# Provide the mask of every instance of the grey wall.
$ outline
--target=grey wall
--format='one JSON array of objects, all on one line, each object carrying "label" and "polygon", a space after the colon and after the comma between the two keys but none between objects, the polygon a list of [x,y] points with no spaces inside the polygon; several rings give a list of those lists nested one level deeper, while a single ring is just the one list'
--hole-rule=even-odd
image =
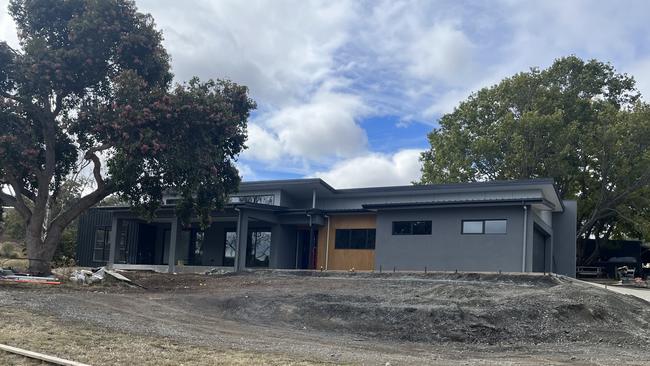
[{"label": "grey wall", "polygon": [[542,231],[535,226],[533,234],[533,265],[532,272],[544,272],[546,269],[546,264],[547,260],[546,255],[546,237]]},{"label": "grey wall", "polygon": [[553,220],[554,242],[553,240],[554,253],[553,257],[554,263],[554,272],[572,277],[575,277],[576,265],[576,237],[577,215],[577,201],[564,201],[565,210],[561,213],[553,213]]},{"label": "grey wall", "polygon": [[296,228],[286,225],[274,225],[272,232],[271,254],[270,261],[270,268],[289,269],[295,269],[296,236]]},{"label": "grey wall", "polygon": [[[452,208],[409,210],[380,210],[377,215],[377,234],[375,254],[375,269],[383,268],[389,270],[396,266],[398,270],[424,270],[425,265],[429,270],[460,271],[521,271],[523,235],[523,206],[506,206],[501,207]],[[473,219],[507,219],[507,234],[461,235],[461,221]],[[432,220],[432,235],[392,235],[392,221]],[[532,217],[529,218],[528,233],[532,244]],[[532,254],[532,245],[528,245],[528,251]]]}]

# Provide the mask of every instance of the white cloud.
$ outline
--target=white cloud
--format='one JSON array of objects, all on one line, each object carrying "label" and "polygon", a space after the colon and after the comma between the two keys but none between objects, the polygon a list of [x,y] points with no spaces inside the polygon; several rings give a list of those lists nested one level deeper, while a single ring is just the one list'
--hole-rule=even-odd
[{"label": "white cloud", "polygon": [[14,22],[7,10],[8,5],[8,1],[0,0],[0,41],[6,41],[10,46],[14,48],[18,48],[19,46],[17,35],[16,27]]},{"label": "white cloud", "polygon": [[328,77],[334,65],[333,55],[335,50],[345,42],[347,36],[346,27],[353,13],[351,4],[346,1],[226,1],[195,1],[190,5],[181,1],[146,0],[137,2],[141,9],[151,13],[164,32],[165,44],[173,57],[173,69],[179,80],[186,80],[195,75],[204,78],[228,78],[248,86],[252,94],[262,105],[271,106],[299,101],[303,96]]},{"label": "white cloud", "polygon": [[411,149],[404,149],[392,155],[374,153],[342,161],[334,165],[331,169],[326,171],[317,172],[313,175],[321,178],[336,188],[369,187],[376,186],[407,185],[414,181],[420,180],[421,174],[421,164],[419,160],[420,156],[421,150]]},{"label": "white cloud", "polygon": [[644,100],[646,101],[650,101],[650,58],[646,58],[635,62],[626,69],[635,79],[637,83],[637,87],[641,93]]},{"label": "white cloud", "polygon": [[474,45],[463,32],[452,25],[453,24],[436,24],[419,35],[411,45],[408,53],[410,61],[408,71],[413,75],[421,80],[442,80],[450,84],[454,84],[465,79],[472,69]]},{"label": "white cloud", "polygon": [[249,181],[256,180],[256,175],[254,171],[249,165],[240,162],[236,162],[236,166],[239,172],[239,174],[242,178],[242,180]]},{"label": "white cloud", "polygon": [[280,159],[283,150],[277,137],[260,126],[254,123],[249,123],[248,128],[248,139],[246,144],[248,148],[243,152],[242,157],[249,159],[253,159],[265,161],[274,161]]},{"label": "white cloud", "polygon": [[316,93],[309,102],[286,107],[274,112],[263,114],[250,126],[248,143],[249,147],[244,154],[244,158],[253,158],[266,161],[293,160],[298,160],[304,163],[317,162],[323,163],[336,158],[353,156],[365,152],[367,148],[367,137],[364,129],[356,121],[368,110],[358,96],[327,90],[323,90]]}]

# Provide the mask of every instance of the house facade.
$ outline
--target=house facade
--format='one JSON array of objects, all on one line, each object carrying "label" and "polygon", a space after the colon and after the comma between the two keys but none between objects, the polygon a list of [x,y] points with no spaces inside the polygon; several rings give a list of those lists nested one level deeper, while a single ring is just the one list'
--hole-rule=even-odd
[{"label": "house facade", "polygon": [[576,203],[560,198],[551,179],[347,189],[335,189],[320,179],[243,182],[223,210],[213,213],[210,226],[203,231],[197,222],[183,226],[174,213],[175,196],[165,197],[163,204],[152,220],[143,220],[127,207],[95,207],[80,218],[77,259],[80,265],[89,266],[107,265],[117,268],[146,268],[171,272],[200,270],[204,268],[226,267],[237,270],[257,268],[330,270],[421,271],[552,272],[575,277],[576,240]]}]

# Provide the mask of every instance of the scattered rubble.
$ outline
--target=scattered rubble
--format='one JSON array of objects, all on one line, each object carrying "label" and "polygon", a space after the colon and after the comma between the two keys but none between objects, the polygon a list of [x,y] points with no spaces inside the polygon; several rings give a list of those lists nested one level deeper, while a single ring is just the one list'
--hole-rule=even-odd
[{"label": "scattered rubble", "polygon": [[130,286],[138,287],[142,287],[123,275],[115,271],[110,270],[104,267],[92,270],[82,269],[75,270],[70,276],[70,281],[77,284],[83,284],[87,285],[101,283],[109,279],[124,283]]},{"label": "scattered rubble", "polygon": [[21,283],[35,284],[54,285],[60,285],[61,283],[56,277],[52,276],[33,276],[29,274],[25,273],[15,272],[11,269],[6,269],[0,268],[0,281],[4,282]]}]

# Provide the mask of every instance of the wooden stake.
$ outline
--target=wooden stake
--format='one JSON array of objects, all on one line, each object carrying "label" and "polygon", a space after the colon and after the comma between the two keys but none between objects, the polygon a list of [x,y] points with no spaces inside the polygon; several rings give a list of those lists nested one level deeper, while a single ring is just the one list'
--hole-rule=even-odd
[{"label": "wooden stake", "polygon": [[91,366],[86,364],[85,364],[67,360],[56,357],[43,354],[22,349],[2,344],[0,344],[0,350],[24,356],[30,358],[39,360],[51,363],[56,365],[67,366]]}]

